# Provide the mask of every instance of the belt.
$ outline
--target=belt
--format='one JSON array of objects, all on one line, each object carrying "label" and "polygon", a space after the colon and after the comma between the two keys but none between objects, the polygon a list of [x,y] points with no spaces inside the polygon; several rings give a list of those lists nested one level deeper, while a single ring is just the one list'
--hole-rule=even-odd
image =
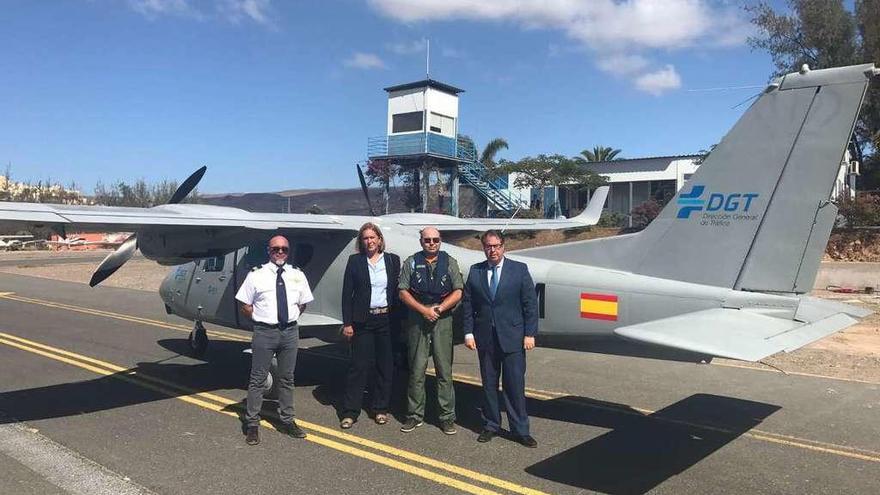
[{"label": "belt", "polygon": [[390,307],[387,306],[383,307],[371,308],[368,310],[369,314],[375,315],[382,314],[386,314],[389,312],[389,308]]},{"label": "belt", "polygon": [[[270,329],[281,329],[281,324],[269,324],[257,321],[255,321],[255,326],[258,325]],[[296,321],[288,322],[283,328],[291,328],[297,325]]]}]

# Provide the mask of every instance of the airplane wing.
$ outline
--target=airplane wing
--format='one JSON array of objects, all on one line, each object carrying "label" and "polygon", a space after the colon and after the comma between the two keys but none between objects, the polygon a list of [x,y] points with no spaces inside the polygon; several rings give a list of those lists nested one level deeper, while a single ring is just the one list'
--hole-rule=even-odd
[{"label": "airplane wing", "polygon": [[67,229],[98,231],[135,231],[148,227],[188,228],[227,227],[261,230],[297,229],[312,228],[350,230],[336,217],[328,215],[253,213],[237,208],[195,204],[168,204],[150,208],[62,205],[31,203],[0,202],[0,223],[39,225]]},{"label": "airplane wing", "polygon": [[840,303],[803,296],[793,319],[784,319],[753,311],[728,308],[714,308],[618,328],[613,332],[622,337],[636,341],[690,351],[701,354],[748,361],[758,361],[777,352],[789,352],[857,323],[857,319],[869,315],[873,311]]},{"label": "airplane wing", "polygon": [[460,218],[452,216],[435,214],[411,213],[389,214],[380,218],[384,221],[392,221],[401,225],[422,227],[428,225],[435,226],[444,232],[455,231],[476,231],[480,232],[491,229],[504,231],[515,230],[554,230],[576,228],[597,225],[609,191],[609,186],[602,186],[597,188],[586,208],[578,215],[569,219],[528,219]]}]

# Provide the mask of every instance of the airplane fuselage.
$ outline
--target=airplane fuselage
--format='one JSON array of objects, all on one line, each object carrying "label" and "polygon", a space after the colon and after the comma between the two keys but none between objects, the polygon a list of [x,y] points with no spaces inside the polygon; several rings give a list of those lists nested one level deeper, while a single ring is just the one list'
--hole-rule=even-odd
[{"label": "airplane fuselage", "polygon": [[[794,317],[798,304],[797,297],[743,291],[645,276],[622,271],[534,258],[512,252],[509,257],[527,264],[536,286],[539,304],[539,343],[547,346],[616,353],[671,356],[663,349],[633,350],[633,346],[613,334],[615,328],[712,308],[739,308],[790,318]],[[228,253],[175,266],[162,283],[160,294],[169,311],[185,318],[234,328],[249,329],[251,324],[238,311],[234,295],[250,270],[266,262],[266,239],[252,238],[247,245]],[[302,331],[329,341],[337,340],[341,323],[341,285],[347,258],[356,250],[352,231],[307,233],[290,237],[292,252],[290,262],[304,270],[316,299],[301,318]],[[420,249],[418,229],[385,224],[383,228],[387,249],[405,258]],[[482,252],[445,243],[442,248],[457,260],[465,278],[470,266],[486,259]],[[383,220],[364,217],[381,225]],[[698,355],[682,359],[700,359]]]}]

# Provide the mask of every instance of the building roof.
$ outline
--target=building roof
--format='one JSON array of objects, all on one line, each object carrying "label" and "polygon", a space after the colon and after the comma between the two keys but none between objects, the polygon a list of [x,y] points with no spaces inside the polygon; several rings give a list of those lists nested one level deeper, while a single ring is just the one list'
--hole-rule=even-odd
[{"label": "building roof", "polygon": [[385,92],[391,92],[419,88],[430,87],[454,95],[464,92],[464,90],[429,78],[424,80],[397,85],[384,88]]},{"label": "building roof", "polygon": [[648,160],[669,159],[680,159],[697,158],[703,156],[703,154],[698,153],[696,154],[665,155],[659,156],[640,157],[632,158],[622,158],[609,161],[589,162],[591,164],[613,164],[615,163]]}]

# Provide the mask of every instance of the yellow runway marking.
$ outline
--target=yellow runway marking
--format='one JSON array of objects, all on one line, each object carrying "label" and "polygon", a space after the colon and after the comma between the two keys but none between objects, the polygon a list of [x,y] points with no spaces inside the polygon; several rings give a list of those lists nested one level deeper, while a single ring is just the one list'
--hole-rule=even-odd
[{"label": "yellow runway marking", "polygon": [[[65,363],[105,376],[114,378],[143,387],[203,408],[237,418],[239,414],[229,410],[231,406],[238,408],[240,403],[218,395],[196,391],[183,386],[110,363],[6,333],[0,332],[0,343]],[[309,422],[300,420],[298,424],[305,428],[324,435],[389,454],[406,460],[428,466],[516,493],[527,495],[543,495],[541,491],[525,487],[481,473],[417,454]],[[493,494],[497,492],[398,460],[336,441],[313,433],[306,440],[359,457],[470,493],[479,494]],[[263,420],[262,425],[271,429],[275,427]]]},{"label": "yellow runway marking", "polygon": [[[880,385],[880,383],[864,380],[850,378],[836,377],[804,372],[790,371],[785,371],[785,374],[790,375],[827,379],[841,381],[874,385]],[[765,367],[757,367],[732,363],[721,363],[711,362],[712,365],[732,368],[745,369],[764,372],[780,373],[780,371],[778,370]]]},{"label": "yellow runway marking", "polygon": [[[880,452],[812,440],[755,429],[751,429],[742,436],[772,443],[845,457],[880,463]],[[187,326],[170,324],[165,322],[54,302],[14,295],[0,295],[1,298],[112,318],[181,331],[191,331]],[[574,400],[569,398],[570,394],[563,392],[544,390],[526,387],[526,397],[539,400],[559,400],[585,407],[642,417],[657,412],[649,409],[634,407],[628,409]],[[653,420],[719,432],[725,434],[736,435],[738,432],[719,427],[671,419],[660,416],[651,416]],[[455,373],[453,377],[455,381],[476,386],[482,386],[481,378]],[[209,335],[240,341],[250,341],[250,339],[230,333],[208,331]],[[335,359],[345,359],[326,352],[310,350],[311,354],[316,354]],[[329,430],[348,439],[354,435]],[[320,425],[310,424],[315,429],[326,429]],[[730,367],[740,367],[755,370],[761,369],[734,365]],[[463,468],[450,465],[454,472]],[[837,379],[833,377],[817,376],[816,377]],[[857,380],[838,379],[847,381]]]}]

